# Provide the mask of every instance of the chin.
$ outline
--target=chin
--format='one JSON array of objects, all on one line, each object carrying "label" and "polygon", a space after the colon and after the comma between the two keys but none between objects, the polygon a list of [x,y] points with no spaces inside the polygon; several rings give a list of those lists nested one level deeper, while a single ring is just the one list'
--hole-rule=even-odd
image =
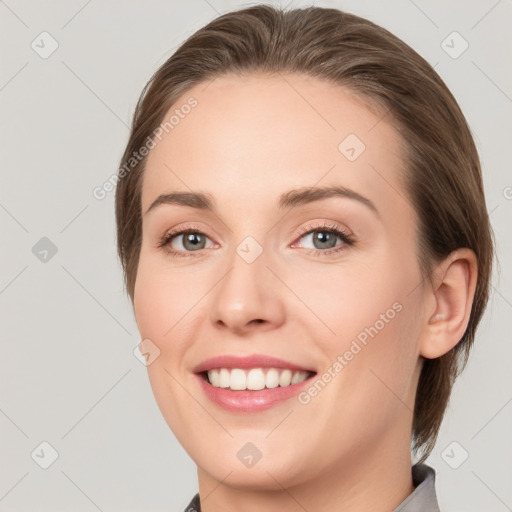
[{"label": "chin", "polygon": [[258,491],[277,491],[300,483],[300,479],[295,475],[291,475],[280,468],[265,464],[261,461],[255,466],[251,468],[239,467],[231,461],[220,462],[216,464],[211,464],[210,461],[199,461],[198,467],[204,472],[208,474],[214,479],[230,487],[240,489]]},{"label": "chin", "polygon": [[[259,491],[267,490],[272,491],[296,485],[308,479],[307,475],[303,474],[305,465],[303,457],[295,449],[286,455],[282,450],[268,455],[262,453],[260,459],[251,463],[249,459],[244,463],[240,459],[244,460],[244,451],[240,449],[240,442],[234,442],[230,440],[228,444],[233,446],[217,446],[218,453],[213,452],[200,445],[195,445],[191,452],[187,451],[198,467],[198,471],[202,471],[217,481],[234,488]],[[246,453],[250,453],[250,449],[246,449]]]}]

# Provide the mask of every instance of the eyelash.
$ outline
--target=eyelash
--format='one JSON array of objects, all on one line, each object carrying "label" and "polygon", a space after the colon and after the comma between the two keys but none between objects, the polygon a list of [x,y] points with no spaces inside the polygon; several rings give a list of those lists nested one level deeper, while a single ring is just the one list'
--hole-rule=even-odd
[{"label": "eyelash", "polygon": [[[324,223],[319,225],[310,225],[302,229],[299,235],[299,240],[307,235],[311,233],[318,232],[333,234],[340,238],[343,244],[329,249],[306,249],[311,254],[315,256],[326,256],[338,253],[355,244],[354,238],[336,224],[328,224]],[[173,257],[196,257],[202,254],[192,254],[196,252],[200,253],[201,250],[195,251],[177,251],[169,247],[170,241],[179,235],[191,233],[207,236],[196,228],[192,227],[172,230],[163,235],[157,245],[157,249],[165,249],[167,253]]]}]

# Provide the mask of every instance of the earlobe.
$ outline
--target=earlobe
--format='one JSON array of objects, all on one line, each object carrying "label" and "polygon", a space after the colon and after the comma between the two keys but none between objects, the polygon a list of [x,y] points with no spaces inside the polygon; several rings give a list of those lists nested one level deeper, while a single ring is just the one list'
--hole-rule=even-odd
[{"label": "earlobe", "polygon": [[469,322],[477,280],[477,262],[475,253],[471,249],[463,248],[452,252],[436,269],[434,285],[430,292],[433,296],[435,308],[427,314],[423,338],[420,347],[420,354],[426,358],[432,359],[442,356],[454,348],[463,336]]}]

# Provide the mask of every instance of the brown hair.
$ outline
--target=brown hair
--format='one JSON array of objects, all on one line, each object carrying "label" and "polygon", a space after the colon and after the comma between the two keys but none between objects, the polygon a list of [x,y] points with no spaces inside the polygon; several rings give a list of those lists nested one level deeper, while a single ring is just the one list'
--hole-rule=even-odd
[{"label": "brown hair", "polygon": [[[406,143],[406,185],[408,196],[418,215],[418,255],[424,279],[432,279],[434,264],[456,249],[465,247],[474,250],[478,263],[478,280],[468,326],[459,343],[448,353],[436,359],[425,359],[417,388],[413,422],[413,450],[424,462],[434,446],[455,380],[465,366],[477,327],[488,300],[493,253],[493,238],[486,208],[479,159],[469,127],[455,99],[433,68],[409,46],[385,29],[363,18],[334,9],[314,7],[285,11],[264,4],[221,15],[189,37],[154,74],[143,90],[134,113],[130,136],[120,165],[124,164],[141,148],[163,121],[165,115],[181,95],[197,84],[227,73],[276,72],[295,72],[331,81],[351,89],[371,104],[389,112],[394,124]],[[146,157],[141,158],[127,174],[120,170],[116,193],[116,213],[118,253],[123,267],[126,287],[132,303],[142,237],[141,188]]]}]

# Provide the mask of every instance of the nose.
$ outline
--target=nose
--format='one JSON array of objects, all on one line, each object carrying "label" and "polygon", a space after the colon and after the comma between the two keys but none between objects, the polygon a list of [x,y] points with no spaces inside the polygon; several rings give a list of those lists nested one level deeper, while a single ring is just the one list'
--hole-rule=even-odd
[{"label": "nose", "polygon": [[215,288],[210,297],[210,319],[215,328],[241,335],[248,334],[253,331],[265,331],[277,328],[284,323],[285,315],[285,308],[279,288],[279,282],[272,271],[267,267],[268,259],[264,250],[253,262],[248,262],[235,251],[230,261],[230,268]]}]

